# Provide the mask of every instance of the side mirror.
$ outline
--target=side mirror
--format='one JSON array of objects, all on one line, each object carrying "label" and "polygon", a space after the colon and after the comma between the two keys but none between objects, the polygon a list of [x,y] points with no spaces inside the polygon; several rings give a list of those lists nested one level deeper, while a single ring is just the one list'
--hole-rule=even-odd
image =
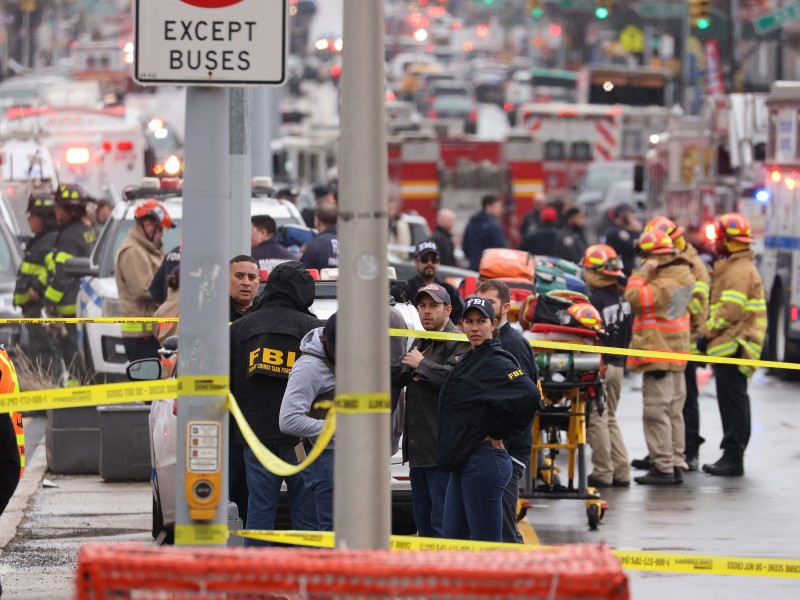
[{"label": "side mirror", "polygon": [[90,276],[95,277],[99,276],[99,267],[92,264],[90,259],[87,257],[75,257],[67,260],[64,264],[65,273],[74,276],[79,277]]},{"label": "side mirror", "polygon": [[135,361],[129,364],[126,369],[126,373],[129,380],[134,381],[152,381],[161,379],[162,373],[161,361],[156,358],[148,358]]}]

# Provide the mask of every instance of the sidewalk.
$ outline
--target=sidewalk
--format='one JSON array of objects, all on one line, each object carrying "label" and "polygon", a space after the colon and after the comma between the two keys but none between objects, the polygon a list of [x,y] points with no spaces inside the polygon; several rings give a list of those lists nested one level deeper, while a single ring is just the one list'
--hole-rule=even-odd
[{"label": "sidewalk", "polygon": [[[31,457],[23,479],[8,507],[0,519],[0,575],[5,599],[34,600],[73,598],[76,557],[82,545],[88,542],[106,542],[113,543],[130,541],[153,543],[151,535],[151,494],[149,482],[121,483],[106,483],[97,475],[55,475],[47,472],[45,445],[42,438]],[[58,487],[42,487],[45,479]]]}]

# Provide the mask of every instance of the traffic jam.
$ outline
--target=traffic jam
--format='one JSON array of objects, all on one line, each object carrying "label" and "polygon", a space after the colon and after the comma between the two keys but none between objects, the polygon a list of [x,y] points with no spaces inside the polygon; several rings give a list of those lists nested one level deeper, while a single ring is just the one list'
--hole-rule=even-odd
[{"label": "traffic jam", "polygon": [[[178,0],[96,3],[80,0],[57,10],[41,1],[4,7],[5,59],[0,59],[0,455],[0,592],[11,598],[93,598],[103,588],[138,597],[260,597],[398,597],[617,598],[788,595],[800,573],[795,537],[797,395],[800,366],[800,172],[800,84],[790,75],[799,58],[792,38],[800,13],[748,0],[734,10],[703,0],[646,3],[521,0],[383,0],[385,120],[385,173],[386,196],[378,202],[389,245],[370,249],[386,260],[389,364],[357,367],[388,372],[389,397],[337,395],[337,361],[341,378],[353,353],[343,344],[347,262],[340,263],[340,234],[354,216],[344,164],[347,37],[348,0]],[[194,304],[180,293],[198,278],[183,244],[192,232],[199,141],[224,148],[232,170],[243,155],[249,177],[228,193],[245,207],[213,284],[226,295],[230,378],[181,375],[180,313]],[[336,416],[387,412],[391,425],[388,470],[392,553],[454,552],[434,573],[402,558],[376,558],[374,581],[357,568],[319,563],[317,547],[334,547],[337,469]],[[270,97],[245,92],[246,124],[226,139],[207,139],[192,116],[193,85],[268,88]],[[225,389],[228,426],[198,418],[183,426],[187,380],[202,395]],[[307,560],[310,573],[354,578],[336,589],[291,587],[297,566]],[[194,555],[195,571],[182,573],[181,546],[226,546],[240,554]],[[128,577],[126,591],[109,583],[133,556],[154,561]],[[398,580],[415,572],[431,579],[418,589]],[[240,573],[285,573],[286,580],[259,575],[241,584]],[[539,590],[522,583],[537,573]]]}]

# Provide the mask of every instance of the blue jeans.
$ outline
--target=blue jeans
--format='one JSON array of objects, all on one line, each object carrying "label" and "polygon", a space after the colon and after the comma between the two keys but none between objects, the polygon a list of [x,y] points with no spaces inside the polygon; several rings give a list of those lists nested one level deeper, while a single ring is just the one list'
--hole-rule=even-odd
[{"label": "blue jeans", "polygon": [[443,534],[444,538],[502,542],[503,511],[502,504],[503,493],[512,475],[512,463],[506,451],[493,448],[489,442],[485,440],[476,448],[459,468],[451,473],[445,500],[443,520]]},{"label": "blue jeans", "polygon": [[410,467],[410,476],[413,513],[419,536],[426,537],[442,537],[442,522],[446,491],[450,478],[450,473],[438,467]]},{"label": "blue jeans", "polygon": [[312,494],[315,505],[318,524],[321,531],[333,531],[333,494],[334,472],[334,450],[326,449],[312,464],[303,471],[305,485]]},{"label": "blue jeans", "polygon": [[[250,448],[245,447],[244,456],[249,496],[247,523],[247,530],[270,530],[274,529],[281,487],[284,478],[267,471],[257,459]],[[318,526],[313,496],[304,483],[303,473],[286,478],[288,497],[293,529],[316,531]],[[282,460],[290,464],[298,464],[295,453],[295,444],[272,444],[267,447]],[[271,543],[245,538],[245,546],[271,546]]]}]

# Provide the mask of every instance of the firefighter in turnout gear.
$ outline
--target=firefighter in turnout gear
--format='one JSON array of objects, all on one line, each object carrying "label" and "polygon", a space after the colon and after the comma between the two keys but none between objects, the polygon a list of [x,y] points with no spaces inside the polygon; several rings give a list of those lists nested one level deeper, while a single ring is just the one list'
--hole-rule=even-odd
[{"label": "firefighter in turnout gear", "polygon": [[[644,232],[637,243],[644,260],[642,267],[631,274],[625,294],[634,315],[632,350],[664,351],[688,354],[690,349],[690,317],[688,308],[695,282],[686,259],[675,249],[670,236],[660,230]],[[652,467],[646,475],[634,479],[638,484],[653,485],[673,485],[683,483],[682,469],[686,471],[684,425],[682,411],[686,396],[684,373],[686,361],[682,360],[630,357],[626,363],[631,370],[643,372],[643,427]]]},{"label": "firefighter in turnout gear", "polygon": [[[708,306],[711,278],[709,269],[694,246],[686,240],[684,229],[665,217],[659,215],[646,224],[644,231],[660,231],[669,235],[675,247],[688,262],[695,281],[691,299],[689,303],[691,353],[698,354],[696,341],[703,330],[708,314]],[[698,400],[697,371],[697,362],[688,362],[685,370],[686,390],[686,400],[683,410],[686,446],[685,455],[689,471],[696,471],[698,467],[699,446],[705,441],[700,435],[700,420]],[[650,469],[649,456],[644,459],[635,460],[633,464],[638,468]]]},{"label": "firefighter in turnout gear", "polygon": [[[2,515],[15,491],[24,471],[25,461],[25,449],[21,415],[17,413],[2,413],[0,417],[0,515]],[[10,394],[18,391],[18,381],[15,369],[5,350],[0,345],[0,394]],[[2,595],[2,586],[0,586],[0,595]]]},{"label": "firefighter in turnout gear", "polygon": [[[24,318],[40,318],[45,304],[44,298],[48,280],[46,257],[53,250],[58,234],[55,213],[55,203],[53,194],[48,191],[31,193],[27,209],[29,226],[34,236],[26,245],[25,254],[18,273],[14,295],[14,304],[21,308]],[[31,360],[37,362],[46,376],[56,382],[61,375],[60,358],[53,349],[52,338],[43,325],[26,325],[28,336],[28,343],[24,349]]]},{"label": "firefighter in turnout gear", "polygon": [[[706,324],[706,333],[697,342],[698,349],[708,355],[759,360],[767,327],[767,311],[762,281],[754,263],[754,254],[750,248],[753,241],[749,221],[740,213],[728,213],[719,218],[716,228],[716,253],[723,258],[715,263],[710,296],[710,314]],[[750,400],[747,392],[748,379],[755,372],[753,367],[722,364],[715,364],[714,368],[718,402],[723,428],[723,438],[721,444],[723,455],[716,463],[703,465],[703,471],[716,476],[740,476],[744,474],[743,457],[751,432]]]},{"label": "firefighter in turnout gear", "polygon": [[[161,202],[151,199],[137,206],[134,212],[135,224],[124,239],[116,256],[115,273],[122,315],[126,317],[153,317],[159,305],[152,297],[149,288],[155,274],[161,266],[164,256],[162,241],[165,228],[169,229],[175,227],[167,210]],[[141,359],[158,357],[159,340],[154,336],[154,323],[123,323],[122,328],[123,341],[128,360],[133,361]]]},{"label": "firefighter in turnout gear", "polygon": [[[48,284],[44,295],[47,312],[54,317],[76,317],[77,297],[79,286],[79,278],[65,273],[65,264],[67,260],[77,257],[89,257],[97,237],[95,231],[83,222],[87,206],[93,199],[77,184],[62,184],[55,193],[56,217],[58,225],[58,234],[54,249],[45,257],[48,274]],[[58,329],[57,337],[63,359],[69,371],[70,379],[74,381],[80,381],[84,373],[82,359],[78,350],[76,325],[66,325]]]}]

